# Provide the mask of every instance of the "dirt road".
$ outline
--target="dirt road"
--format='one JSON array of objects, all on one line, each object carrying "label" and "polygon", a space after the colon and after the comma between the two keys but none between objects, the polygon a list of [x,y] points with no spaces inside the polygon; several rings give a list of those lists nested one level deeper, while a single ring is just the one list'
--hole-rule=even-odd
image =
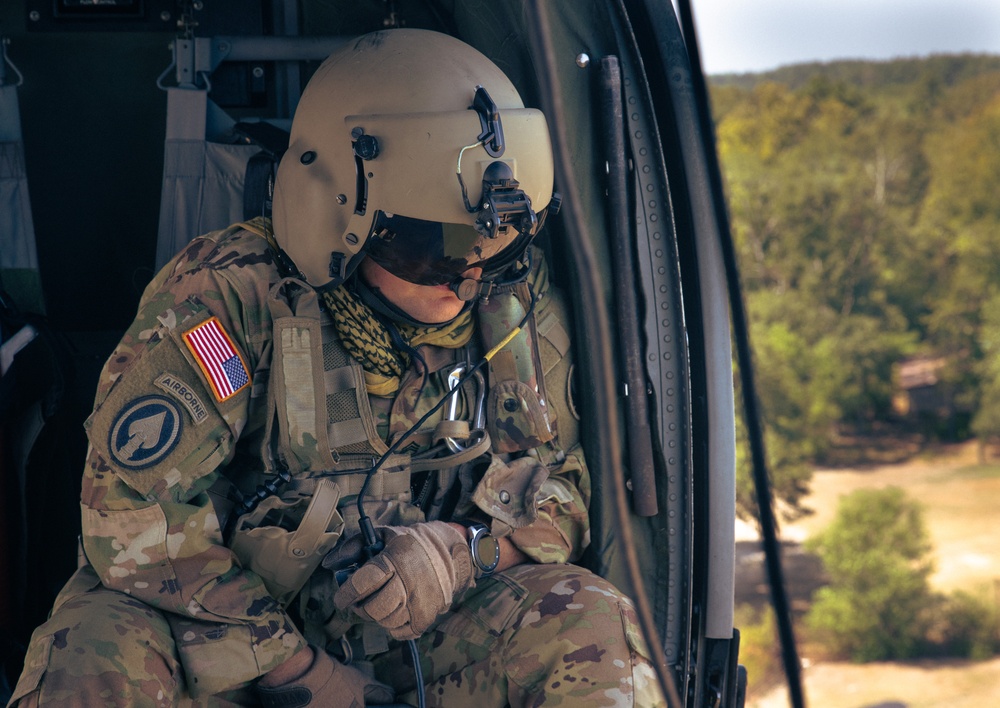
[{"label": "dirt road", "polygon": [[[835,663],[822,663],[804,669],[806,702],[809,708],[983,708],[1000,706],[1000,657],[986,662],[877,663],[862,665]],[[749,708],[787,708],[790,704],[785,689],[781,688],[748,702]]]}]

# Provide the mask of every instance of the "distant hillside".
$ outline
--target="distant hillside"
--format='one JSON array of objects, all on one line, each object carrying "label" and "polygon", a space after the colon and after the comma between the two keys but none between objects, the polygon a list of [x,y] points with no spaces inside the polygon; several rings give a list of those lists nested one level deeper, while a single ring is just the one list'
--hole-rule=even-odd
[{"label": "distant hillside", "polygon": [[[749,317],[775,493],[794,504],[810,466],[830,460],[845,430],[883,430],[899,421],[893,403],[906,394],[898,374],[900,362],[927,357],[943,361],[942,376],[930,387],[939,398],[906,421],[929,435],[955,440],[977,434],[983,441],[1000,440],[1000,186],[1000,56],[968,54],[885,61],[849,61],[803,64],[752,75],[710,77],[710,89],[717,141]],[[740,508],[752,508],[749,475],[744,465],[738,479]]]},{"label": "distant hillside", "polygon": [[763,82],[773,82],[783,84],[793,90],[803,87],[819,76],[836,83],[844,83],[864,88],[879,89],[931,80],[947,88],[968,79],[986,73],[1000,71],[1000,55],[968,54],[946,55],[942,54],[923,58],[904,58],[885,61],[850,60],[796,64],[761,73],[732,73],[708,76],[708,81],[714,87],[733,86],[748,90]]}]

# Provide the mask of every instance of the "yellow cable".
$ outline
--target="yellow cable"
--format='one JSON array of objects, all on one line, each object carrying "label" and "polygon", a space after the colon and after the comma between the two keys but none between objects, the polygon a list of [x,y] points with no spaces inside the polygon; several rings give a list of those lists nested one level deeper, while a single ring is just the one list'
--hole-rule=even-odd
[{"label": "yellow cable", "polygon": [[487,362],[491,360],[495,354],[502,349],[521,331],[521,327],[517,326],[483,357]]}]

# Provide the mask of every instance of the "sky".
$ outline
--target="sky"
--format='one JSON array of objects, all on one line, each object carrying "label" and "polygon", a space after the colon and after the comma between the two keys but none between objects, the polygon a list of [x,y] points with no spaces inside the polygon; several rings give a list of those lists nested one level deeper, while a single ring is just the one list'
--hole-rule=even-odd
[{"label": "sky", "polygon": [[707,74],[764,71],[788,64],[839,59],[884,59],[967,52],[1000,54],[1000,0],[690,0],[693,7],[703,68]]}]

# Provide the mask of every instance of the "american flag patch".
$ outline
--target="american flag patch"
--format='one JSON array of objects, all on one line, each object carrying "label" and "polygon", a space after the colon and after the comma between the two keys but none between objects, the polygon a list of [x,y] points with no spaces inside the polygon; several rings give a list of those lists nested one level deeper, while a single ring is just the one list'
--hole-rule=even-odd
[{"label": "american flag patch", "polygon": [[215,316],[183,334],[183,339],[198,363],[219,402],[225,401],[251,382],[249,373],[242,358],[234,347],[231,338]]}]

